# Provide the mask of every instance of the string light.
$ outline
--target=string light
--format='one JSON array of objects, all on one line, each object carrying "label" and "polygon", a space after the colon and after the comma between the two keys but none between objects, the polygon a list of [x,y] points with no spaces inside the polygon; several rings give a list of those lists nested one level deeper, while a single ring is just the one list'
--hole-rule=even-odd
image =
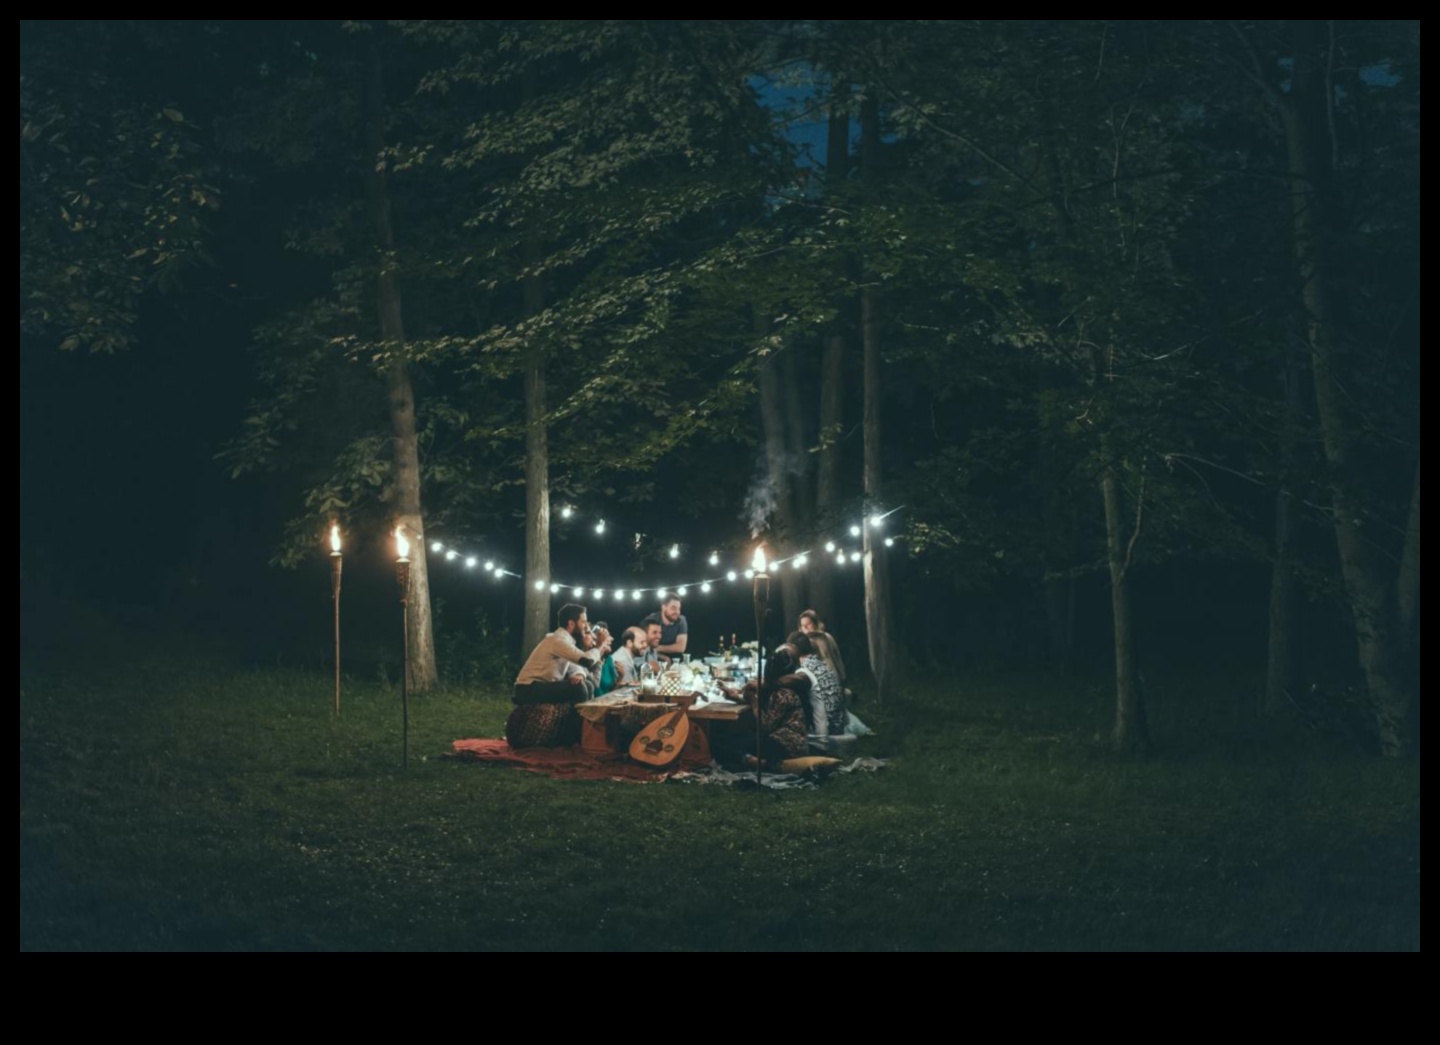
[{"label": "string light", "polygon": [[[708,594],[714,585],[723,579],[733,583],[741,575],[732,569],[707,578],[701,577],[681,585],[651,588],[615,589],[611,596],[618,601],[625,599],[627,590],[632,601],[640,601],[643,594],[656,593],[663,600],[673,597],[684,598],[692,586]],[[541,578],[533,581],[534,591],[541,592],[548,586],[553,595],[569,589],[578,600],[589,590],[591,598],[598,601],[604,599],[605,589],[574,585]],[[875,531],[884,528],[884,520],[901,509],[903,505],[884,512],[875,511],[848,527],[853,537],[863,536],[866,526]],[[466,569],[474,569],[481,560],[439,540],[434,540],[430,547],[432,551],[443,556],[446,561],[462,560]],[[834,540],[824,542],[825,552],[835,555],[836,566],[844,566],[846,562],[857,563],[862,560],[862,551],[839,548]],[[809,548],[770,563],[772,570],[782,569],[788,562],[791,569],[800,570],[809,564]],[[520,579],[523,575],[507,570],[490,558],[484,561],[485,568],[497,581],[506,575]],[[561,518],[571,518],[581,514],[573,505],[567,504],[560,507]],[[720,566],[721,552],[713,548],[706,559],[711,568]],[[680,542],[673,542],[668,549],[668,559],[679,560],[681,549]],[[595,519],[594,533],[604,536],[607,526],[606,519]],[[883,539],[885,548],[893,548],[898,537],[886,535]],[[745,579],[752,579],[756,574],[754,566],[742,572]],[[643,539],[643,535],[637,534],[637,542]]]}]

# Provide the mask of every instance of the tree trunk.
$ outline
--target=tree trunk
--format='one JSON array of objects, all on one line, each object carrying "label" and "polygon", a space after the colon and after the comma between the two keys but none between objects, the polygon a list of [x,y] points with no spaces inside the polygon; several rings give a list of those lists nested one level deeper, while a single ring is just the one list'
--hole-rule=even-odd
[{"label": "tree trunk", "polygon": [[[814,524],[818,535],[834,526],[839,499],[840,453],[839,440],[843,423],[843,381],[847,339],[845,330],[850,279],[848,261],[842,261],[837,267],[837,316],[832,331],[825,339],[821,369],[818,426],[820,444],[816,469]],[[849,162],[849,83],[842,81],[835,86],[828,122],[826,180],[827,192],[832,198],[840,191]],[[833,570],[827,561],[824,568],[815,568],[810,578],[811,604],[824,619],[836,614]]]},{"label": "tree trunk", "polygon": [[[793,501],[786,449],[787,427],[782,406],[784,395],[780,385],[780,363],[776,353],[771,352],[762,361],[759,374],[760,400],[768,479],[775,503],[771,557],[786,557],[797,551],[793,542],[794,524]],[[785,633],[795,627],[799,614],[804,607],[800,605],[799,574],[787,563],[775,568],[774,573],[779,582]],[[763,336],[768,327],[768,320],[757,310],[755,315],[756,333]]]},{"label": "tree trunk", "polygon": [[[804,432],[804,410],[800,393],[800,377],[796,347],[791,346],[781,356],[781,370],[787,434],[786,445],[786,462],[790,469],[790,485],[792,501],[792,553],[811,547],[816,531],[811,481],[811,456],[807,450]],[[798,614],[807,604],[807,591],[812,569],[794,573],[794,584],[798,606],[793,615],[788,616],[785,626],[786,634],[798,626]]]},{"label": "tree trunk", "polygon": [[1282,711],[1297,692],[1299,676],[1299,646],[1298,609],[1293,542],[1297,517],[1297,506],[1290,477],[1295,474],[1298,436],[1302,425],[1301,386],[1303,367],[1291,339],[1287,338],[1283,379],[1285,410],[1281,451],[1281,471],[1285,478],[1276,494],[1274,552],[1269,608],[1269,628],[1266,684],[1261,709],[1263,716],[1270,717]]},{"label": "tree trunk", "polygon": [[[543,346],[531,346],[526,357],[524,373],[525,428],[525,607],[523,633],[523,653],[533,650],[551,628],[551,592],[550,519],[546,385],[546,356]],[[544,306],[544,288],[536,269],[541,259],[542,247],[538,233],[532,231],[522,242],[522,263],[527,273],[522,281],[522,307],[526,318],[536,316]],[[522,90],[526,101],[533,99],[536,91],[535,73],[532,65],[522,76]]]},{"label": "tree trunk", "polygon": [[[865,610],[870,660],[878,700],[883,702],[891,696],[894,684],[889,563],[879,531],[867,522],[870,515],[883,510],[880,342],[881,301],[877,275],[867,270],[861,289],[861,320],[863,355],[863,471],[865,514],[862,519]],[[867,203],[874,200],[880,138],[878,103],[873,92],[868,93],[862,105],[862,168],[866,182]]]},{"label": "tree trunk", "polygon": [[[1107,533],[1107,553],[1111,583],[1116,681],[1116,716],[1111,738],[1113,745],[1123,751],[1142,750],[1150,745],[1143,696],[1135,667],[1131,608],[1128,581],[1130,547],[1137,534],[1133,530],[1127,539],[1119,484],[1110,455],[1109,440],[1102,441],[1102,451],[1107,459],[1101,482]],[[1138,531],[1139,517],[1137,509],[1136,527]]]},{"label": "tree trunk", "polygon": [[1382,751],[1391,756],[1408,752],[1413,697],[1402,666],[1394,592],[1375,549],[1363,532],[1366,511],[1365,480],[1355,449],[1357,427],[1343,392],[1350,349],[1340,317],[1342,303],[1335,272],[1334,242],[1340,229],[1331,184],[1327,78],[1324,64],[1327,47],[1317,22],[1293,21],[1294,68],[1289,99],[1276,95],[1285,130],[1292,182],[1292,237],[1305,309],[1317,408],[1325,456],[1334,477],[1329,491],[1342,573],[1355,625],[1359,658],[1366,680]]},{"label": "tree trunk", "polygon": [[420,693],[434,687],[437,677],[427,566],[427,544],[422,510],[414,398],[406,358],[401,296],[393,265],[394,235],[388,186],[379,158],[384,145],[384,110],[382,70],[374,44],[368,50],[364,92],[367,155],[364,166],[367,207],[381,258],[376,288],[379,326],[382,338],[392,346],[395,355],[386,375],[393,437],[393,493],[397,525],[404,527],[412,542],[412,562],[409,574],[407,644],[407,679],[409,692]]}]

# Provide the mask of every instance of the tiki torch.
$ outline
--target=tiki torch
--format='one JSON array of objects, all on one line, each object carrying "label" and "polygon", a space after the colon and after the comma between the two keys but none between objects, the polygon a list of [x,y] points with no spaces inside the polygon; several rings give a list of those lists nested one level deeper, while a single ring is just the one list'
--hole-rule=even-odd
[{"label": "tiki torch", "polygon": [[341,539],[338,524],[332,524],[330,535],[331,552],[332,596],[334,604],[335,675],[334,713],[338,715],[340,711],[341,689],[341,678],[340,603],[342,564]]},{"label": "tiki torch", "polygon": [[755,615],[757,640],[756,657],[757,698],[755,710],[756,728],[756,759],[757,787],[762,783],[762,741],[761,716],[764,682],[763,643],[763,623],[768,606],[769,592],[769,578],[763,544],[756,548],[752,562],[753,576],[753,602]]},{"label": "tiki torch", "polygon": [[403,526],[397,526],[395,533],[397,554],[396,575],[402,612],[402,766],[408,767],[408,588],[410,572],[410,544],[403,531]]}]

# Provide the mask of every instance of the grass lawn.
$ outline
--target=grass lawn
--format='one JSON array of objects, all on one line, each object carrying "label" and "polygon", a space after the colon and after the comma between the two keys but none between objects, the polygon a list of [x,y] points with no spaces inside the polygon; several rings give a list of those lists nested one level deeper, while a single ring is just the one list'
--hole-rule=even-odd
[{"label": "grass lawn", "polygon": [[883,772],[836,777],[816,791],[761,793],[714,787],[554,781],[534,774],[441,757],[455,737],[500,735],[509,706],[503,688],[441,691],[412,701],[410,769],[401,771],[398,687],[350,679],[341,718],[331,716],[331,678],[318,671],[240,669],[181,643],[160,655],[153,640],[67,660],[22,658],[20,716],[21,950],[694,949],[1419,950],[1419,764],[1374,760],[1302,735],[1240,741],[1214,722],[1214,708],[1234,705],[1221,679],[1151,683],[1160,752],[1138,760],[1113,757],[1095,739],[1109,719],[1105,686],[1032,675],[977,673],[915,688],[886,708],[858,708],[880,733],[861,749],[892,760]]}]

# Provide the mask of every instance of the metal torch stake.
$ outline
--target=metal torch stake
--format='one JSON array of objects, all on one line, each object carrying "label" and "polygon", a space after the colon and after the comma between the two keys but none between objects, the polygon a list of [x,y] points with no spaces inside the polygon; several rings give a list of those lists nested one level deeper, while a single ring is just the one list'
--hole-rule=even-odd
[{"label": "metal torch stake", "polygon": [[756,771],[757,787],[762,786],[762,740],[761,717],[764,681],[763,656],[763,621],[768,607],[769,587],[769,575],[764,572],[758,572],[754,577],[753,599],[756,622],[757,646],[756,655],[757,667],[756,672],[757,686],[755,711],[756,729]]},{"label": "metal torch stake", "polygon": [[335,670],[334,714],[339,715],[341,702],[341,668],[340,655],[341,651],[340,632],[340,599],[342,568],[342,556],[338,551],[331,554],[332,564],[332,595],[334,603]]},{"label": "metal torch stake", "polygon": [[402,612],[402,767],[408,767],[408,584],[410,572],[410,562],[406,559],[397,560],[396,573]]}]

